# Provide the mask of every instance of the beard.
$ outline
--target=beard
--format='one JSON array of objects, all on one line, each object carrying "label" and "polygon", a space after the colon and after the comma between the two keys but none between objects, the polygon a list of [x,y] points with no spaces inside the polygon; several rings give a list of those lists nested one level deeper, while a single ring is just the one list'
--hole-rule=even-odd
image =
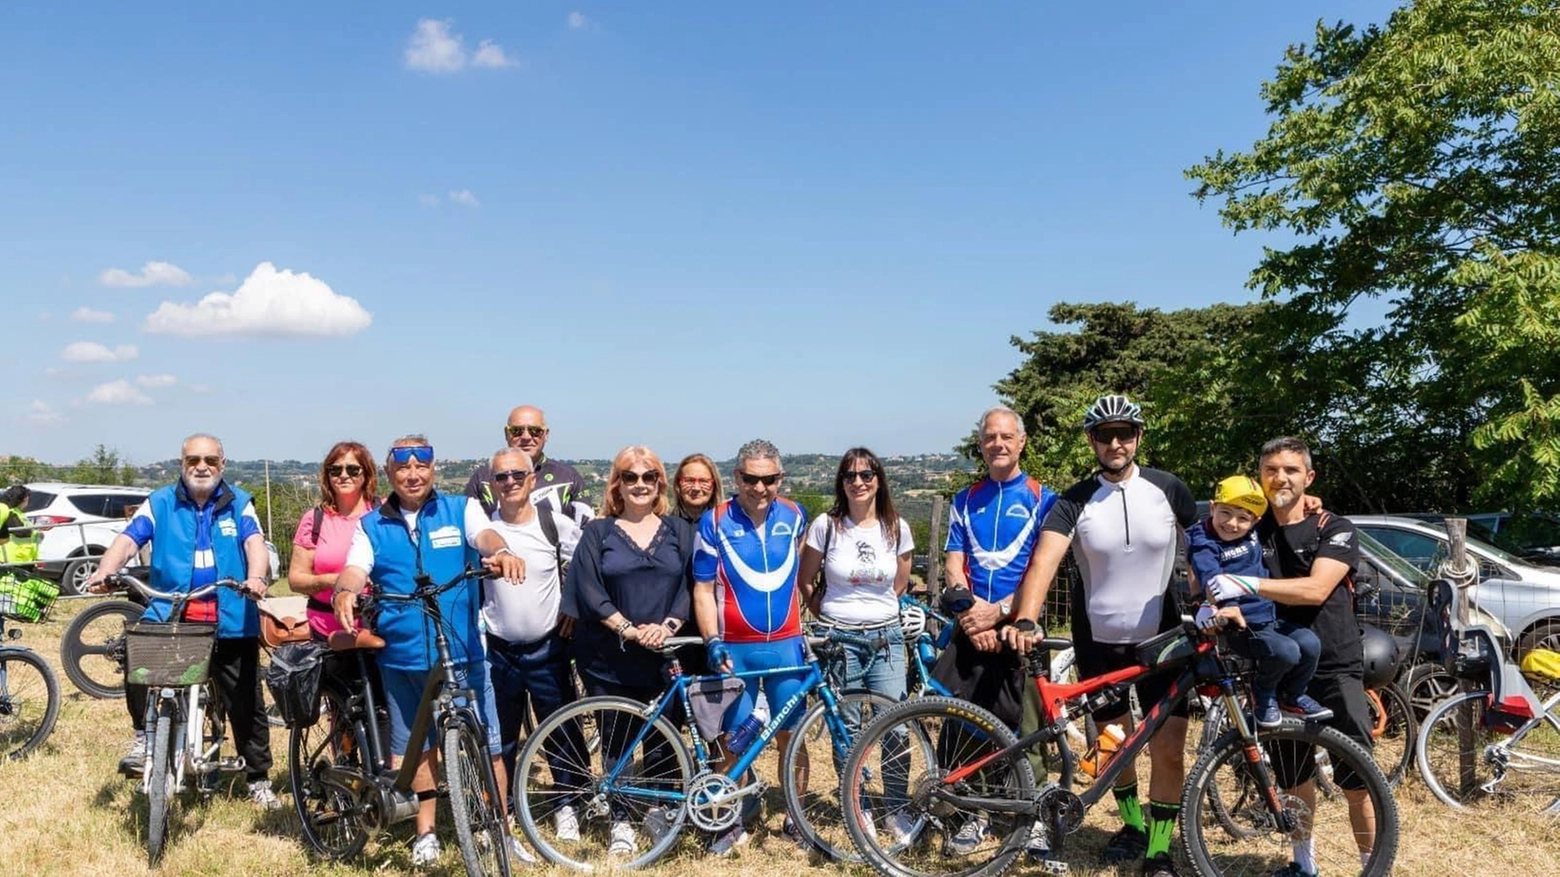
[{"label": "beard", "polygon": [[1284,509],[1290,507],[1300,500],[1301,494],[1298,492],[1287,488],[1276,492],[1273,496],[1269,497],[1269,501],[1272,506],[1277,509]]}]

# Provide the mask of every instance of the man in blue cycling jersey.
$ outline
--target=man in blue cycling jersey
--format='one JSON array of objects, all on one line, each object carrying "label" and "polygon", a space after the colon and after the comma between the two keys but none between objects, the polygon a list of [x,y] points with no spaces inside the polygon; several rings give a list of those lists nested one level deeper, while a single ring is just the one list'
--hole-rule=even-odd
[{"label": "man in blue cycling jersey", "polygon": [[[804,654],[796,576],[800,549],[806,530],[806,513],[798,504],[778,495],[783,472],[778,450],[769,442],[758,438],[740,447],[735,464],[736,496],[703,512],[693,564],[695,612],[711,668],[724,672],[749,672],[803,666]],[[801,690],[806,672],[800,671],[754,679],[726,717],[726,732],[734,730],[754,709],[753,682],[760,682],[770,708],[777,712]],[[749,839],[741,822],[714,840],[710,850],[723,856]],[[791,732],[806,710],[799,705],[775,737],[777,756],[784,752]],[[800,842],[800,835],[787,818],[786,833]]]},{"label": "man in blue cycling jersey", "polygon": [[[1027,438],[1021,419],[1012,409],[998,406],[985,412],[979,422],[979,447],[988,473],[953,498],[946,547],[946,586],[949,591],[969,590],[971,606],[958,613],[959,628],[933,669],[932,675],[956,696],[985,706],[1012,728],[1020,725],[1024,686],[1028,684],[1019,655],[1001,648],[997,628],[1012,617],[1014,595],[1030,562],[1043,519],[1058,497],[1054,492],[1020,470],[1021,457]],[[976,817],[962,824],[947,844],[959,854],[979,847],[989,828],[983,817]],[[1041,863],[1051,861],[1044,826],[1037,822],[1029,843],[1030,856]],[[955,751],[964,744],[954,735],[939,742],[947,750]]]}]

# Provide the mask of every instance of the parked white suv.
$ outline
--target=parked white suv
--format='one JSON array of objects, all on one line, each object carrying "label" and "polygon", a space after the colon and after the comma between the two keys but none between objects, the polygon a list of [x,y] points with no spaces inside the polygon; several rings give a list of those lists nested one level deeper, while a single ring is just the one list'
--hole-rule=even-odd
[{"label": "parked white suv", "polygon": [[30,493],[25,513],[41,534],[38,558],[38,571],[61,582],[61,594],[70,595],[80,593],[82,584],[97,570],[96,556],[103,553],[116,535],[122,531],[137,508],[150,494],[147,488],[41,482],[25,485]]},{"label": "parked white suv", "polygon": [[[60,581],[62,595],[81,594],[84,583],[97,569],[97,556],[103,554],[116,535],[123,531],[137,508],[151,494],[149,488],[40,482],[26,485],[30,493],[25,513],[41,534],[38,558],[38,572]],[[270,581],[278,576],[279,559],[275,547],[268,541],[267,546],[270,562]]]}]

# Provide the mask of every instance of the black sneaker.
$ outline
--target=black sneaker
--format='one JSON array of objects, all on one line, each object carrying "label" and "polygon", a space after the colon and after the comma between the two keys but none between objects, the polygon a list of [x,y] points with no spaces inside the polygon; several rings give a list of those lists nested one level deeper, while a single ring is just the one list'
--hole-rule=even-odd
[{"label": "black sneaker", "polygon": [[137,732],[133,741],[126,754],[119,763],[118,768],[119,773],[129,777],[139,777],[143,775],[148,752],[148,741],[144,732]]},{"label": "black sneaker", "polygon": [[1107,864],[1115,864],[1141,858],[1147,850],[1148,840],[1146,832],[1140,828],[1124,825],[1107,841],[1102,860]]},{"label": "black sneaker", "polygon": [[1144,859],[1141,872],[1144,877],[1180,877],[1174,866],[1173,861],[1169,855],[1160,855],[1152,858]]}]

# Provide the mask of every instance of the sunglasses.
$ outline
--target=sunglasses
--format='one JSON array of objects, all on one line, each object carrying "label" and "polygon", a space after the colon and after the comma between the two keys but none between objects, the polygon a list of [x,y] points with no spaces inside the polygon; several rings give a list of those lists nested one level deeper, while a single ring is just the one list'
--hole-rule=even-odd
[{"label": "sunglasses", "polygon": [[714,483],[712,479],[702,478],[681,478],[678,483],[682,486],[691,487],[713,488]]},{"label": "sunglasses", "polygon": [[407,446],[391,447],[390,456],[393,462],[399,465],[403,465],[413,460],[426,464],[431,464],[434,458],[434,451],[431,445],[420,445],[418,446]]},{"label": "sunglasses", "polygon": [[339,477],[344,474],[353,478],[359,477],[363,472],[363,467],[355,464],[333,464],[326,467],[326,472],[329,477],[334,478]]},{"label": "sunglasses", "polygon": [[637,485],[642,481],[648,485],[653,485],[659,482],[660,478],[660,472],[652,470],[641,473],[629,470],[625,470],[618,474],[623,484],[628,485]]},{"label": "sunglasses", "polygon": [[1092,435],[1095,441],[1103,445],[1108,445],[1114,440],[1118,440],[1124,443],[1129,443],[1138,437],[1139,429],[1134,426],[1119,426],[1115,427],[1100,427],[1092,431]]},{"label": "sunglasses", "polygon": [[196,467],[203,463],[208,467],[217,467],[221,465],[223,461],[222,455],[189,455],[184,457],[184,465],[187,467]]},{"label": "sunglasses", "polygon": [[767,487],[771,487],[777,484],[783,477],[783,473],[778,473],[767,475],[755,475],[744,472],[738,472],[737,474],[744,484],[751,486],[761,484]]},{"label": "sunglasses", "polygon": [[514,482],[519,483],[523,482],[532,474],[533,470],[528,469],[526,470],[511,470],[493,473],[491,477],[495,483],[503,483]]},{"label": "sunglasses", "polygon": [[858,480],[865,483],[870,483],[876,480],[876,472],[871,469],[864,469],[862,470],[849,470],[844,472],[842,479],[844,483],[850,483],[855,480]]},{"label": "sunglasses", "polygon": [[534,437],[540,437],[546,434],[548,430],[545,426],[523,425],[506,425],[504,429],[506,436],[511,437],[519,437],[527,435]]}]

